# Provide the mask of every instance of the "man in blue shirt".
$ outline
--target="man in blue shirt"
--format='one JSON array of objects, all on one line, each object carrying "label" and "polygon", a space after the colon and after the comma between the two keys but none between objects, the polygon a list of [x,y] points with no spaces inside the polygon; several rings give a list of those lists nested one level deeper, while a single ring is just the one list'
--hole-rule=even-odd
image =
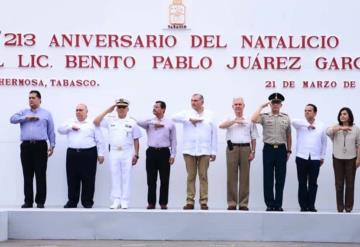
[{"label": "man in blue shirt", "polygon": [[[44,208],[46,197],[46,178],[47,160],[53,153],[55,145],[55,138],[54,125],[51,113],[40,107],[41,101],[41,95],[39,91],[34,90],[29,92],[29,103],[30,109],[28,108],[16,113],[9,119],[12,124],[20,124],[21,134],[20,138],[22,142],[21,145],[21,153],[20,153],[24,179],[24,190],[25,198],[22,208],[32,208],[34,199],[33,194],[33,180],[34,174],[36,179],[36,192],[35,201],[37,204],[37,208]],[[50,147],[48,148],[47,140],[49,140]]]}]

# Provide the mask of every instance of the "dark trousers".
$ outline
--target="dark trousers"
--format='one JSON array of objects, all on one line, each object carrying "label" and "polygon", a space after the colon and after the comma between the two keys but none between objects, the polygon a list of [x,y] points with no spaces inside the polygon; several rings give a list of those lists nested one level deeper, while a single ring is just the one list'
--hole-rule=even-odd
[{"label": "dark trousers", "polygon": [[46,198],[46,174],[48,154],[47,155],[48,147],[46,141],[35,141],[33,142],[25,141],[20,145],[21,153],[20,153],[23,171],[24,183],[24,193],[25,197],[24,202],[28,204],[33,204],[34,200],[33,191],[33,180],[35,174],[36,184],[36,191],[35,202],[38,204],[45,204]]},{"label": "dark trousers", "polygon": [[315,209],[315,204],[317,189],[318,188],[317,179],[319,174],[320,164],[320,160],[303,159],[299,157],[296,157],[297,172],[298,182],[298,199],[301,210],[308,210]]},{"label": "dark trousers", "polygon": [[148,204],[156,205],[156,198],[157,176],[159,172],[160,178],[160,192],[159,205],[167,205],[168,203],[169,180],[170,172],[170,163],[169,165],[170,152],[169,148],[160,148],[160,149],[149,147],[146,151],[146,169],[147,173],[148,195]]},{"label": "dark trousers", "polygon": [[[286,172],[287,152],[285,144],[280,145],[276,148],[273,146],[265,143],[263,150],[263,175],[264,197],[265,203],[268,208],[281,208],[283,199],[283,192],[285,181]],[[274,194],[274,176],[275,178],[275,197]]]},{"label": "dark trousers", "polygon": [[[354,187],[356,171],[356,158],[352,159],[338,159],[333,156],[333,163],[335,178],[336,196],[337,206],[338,212],[342,212],[344,209],[349,212],[353,209],[354,199]],[[344,199],[344,184],[345,186],[345,202]]]},{"label": "dark trousers", "polygon": [[83,206],[92,206],[94,203],[93,199],[95,188],[95,181],[97,162],[97,147],[93,147],[88,149],[75,149],[69,148],[67,149],[66,164],[66,168],[68,188],[68,203],[74,206],[78,204],[80,195],[80,186],[81,188],[81,201]]}]

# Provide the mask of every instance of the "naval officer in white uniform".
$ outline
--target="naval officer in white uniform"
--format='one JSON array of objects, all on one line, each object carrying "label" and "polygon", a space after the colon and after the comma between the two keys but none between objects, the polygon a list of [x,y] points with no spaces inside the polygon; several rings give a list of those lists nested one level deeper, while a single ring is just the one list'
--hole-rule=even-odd
[{"label": "naval officer in white uniform", "polygon": [[[129,205],[130,192],[131,188],[131,174],[132,166],[136,164],[139,157],[139,139],[141,136],[141,132],[135,120],[127,116],[129,109],[129,101],[124,99],[118,99],[116,103],[108,108],[102,113],[95,118],[94,123],[96,126],[100,126],[108,129],[109,135],[109,148],[110,152],[109,156],[111,176],[112,181],[111,196],[113,202],[109,209],[127,209]],[[109,114],[115,110],[116,108],[117,115]]]}]

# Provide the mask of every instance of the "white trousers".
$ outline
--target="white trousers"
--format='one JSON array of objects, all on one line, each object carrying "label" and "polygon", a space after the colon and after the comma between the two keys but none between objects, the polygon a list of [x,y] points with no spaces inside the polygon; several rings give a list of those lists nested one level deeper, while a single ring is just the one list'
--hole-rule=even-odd
[{"label": "white trousers", "polygon": [[123,207],[128,207],[129,203],[130,192],[131,186],[131,179],[132,163],[133,149],[127,150],[120,150],[122,151],[115,150],[111,150],[109,155],[110,163],[110,167],[112,183],[111,196],[112,199],[120,199],[121,205]]}]

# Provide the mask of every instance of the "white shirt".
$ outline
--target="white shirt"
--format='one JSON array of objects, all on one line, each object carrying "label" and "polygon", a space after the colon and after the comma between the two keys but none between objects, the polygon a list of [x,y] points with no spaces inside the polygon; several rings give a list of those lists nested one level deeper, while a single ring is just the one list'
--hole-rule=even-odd
[{"label": "white shirt", "polygon": [[[193,156],[208,155],[216,155],[217,149],[217,127],[213,121],[212,112],[205,110],[199,114],[194,109],[187,111],[183,111],[173,116],[173,122],[183,123],[183,154],[188,154]],[[190,121],[190,118],[199,119],[203,120],[194,126]]]},{"label": "white shirt", "polygon": [[[232,143],[240,144],[241,143],[251,143],[251,140],[255,139],[259,137],[257,128],[255,124],[245,118],[242,119],[243,123],[241,124],[236,123],[227,128],[226,129],[226,140],[231,140]],[[227,121],[231,121],[235,118],[228,118]]]},{"label": "white shirt", "polygon": [[[70,119],[65,123],[58,128],[58,131],[60,134],[67,135],[68,146],[69,148],[84,149],[93,147],[97,146],[98,156],[104,156],[105,148],[104,139],[100,129],[95,126],[92,122],[86,119],[80,122],[76,119]],[[75,126],[79,128],[79,130],[73,130],[72,127]]]},{"label": "white shirt", "polygon": [[108,115],[101,121],[100,126],[108,129],[109,133],[109,143],[111,147],[115,149],[121,147],[121,149],[128,149],[133,147],[134,143],[134,139],[138,139],[142,136],[141,131],[135,120],[128,117],[122,119],[115,115]]},{"label": "white shirt", "polygon": [[311,125],[308,121],[300,119],[293,119],[292,122],[293,127],[297,130],[297,135],[296,156],[305,159],[309,159],[309,156],[313,160],[319,160],[324,159],[326,152],[327,139],[326,135],[326,131],[323,123],[319,122],[315,120],[312,125],[316,129],[307,128]]}]

